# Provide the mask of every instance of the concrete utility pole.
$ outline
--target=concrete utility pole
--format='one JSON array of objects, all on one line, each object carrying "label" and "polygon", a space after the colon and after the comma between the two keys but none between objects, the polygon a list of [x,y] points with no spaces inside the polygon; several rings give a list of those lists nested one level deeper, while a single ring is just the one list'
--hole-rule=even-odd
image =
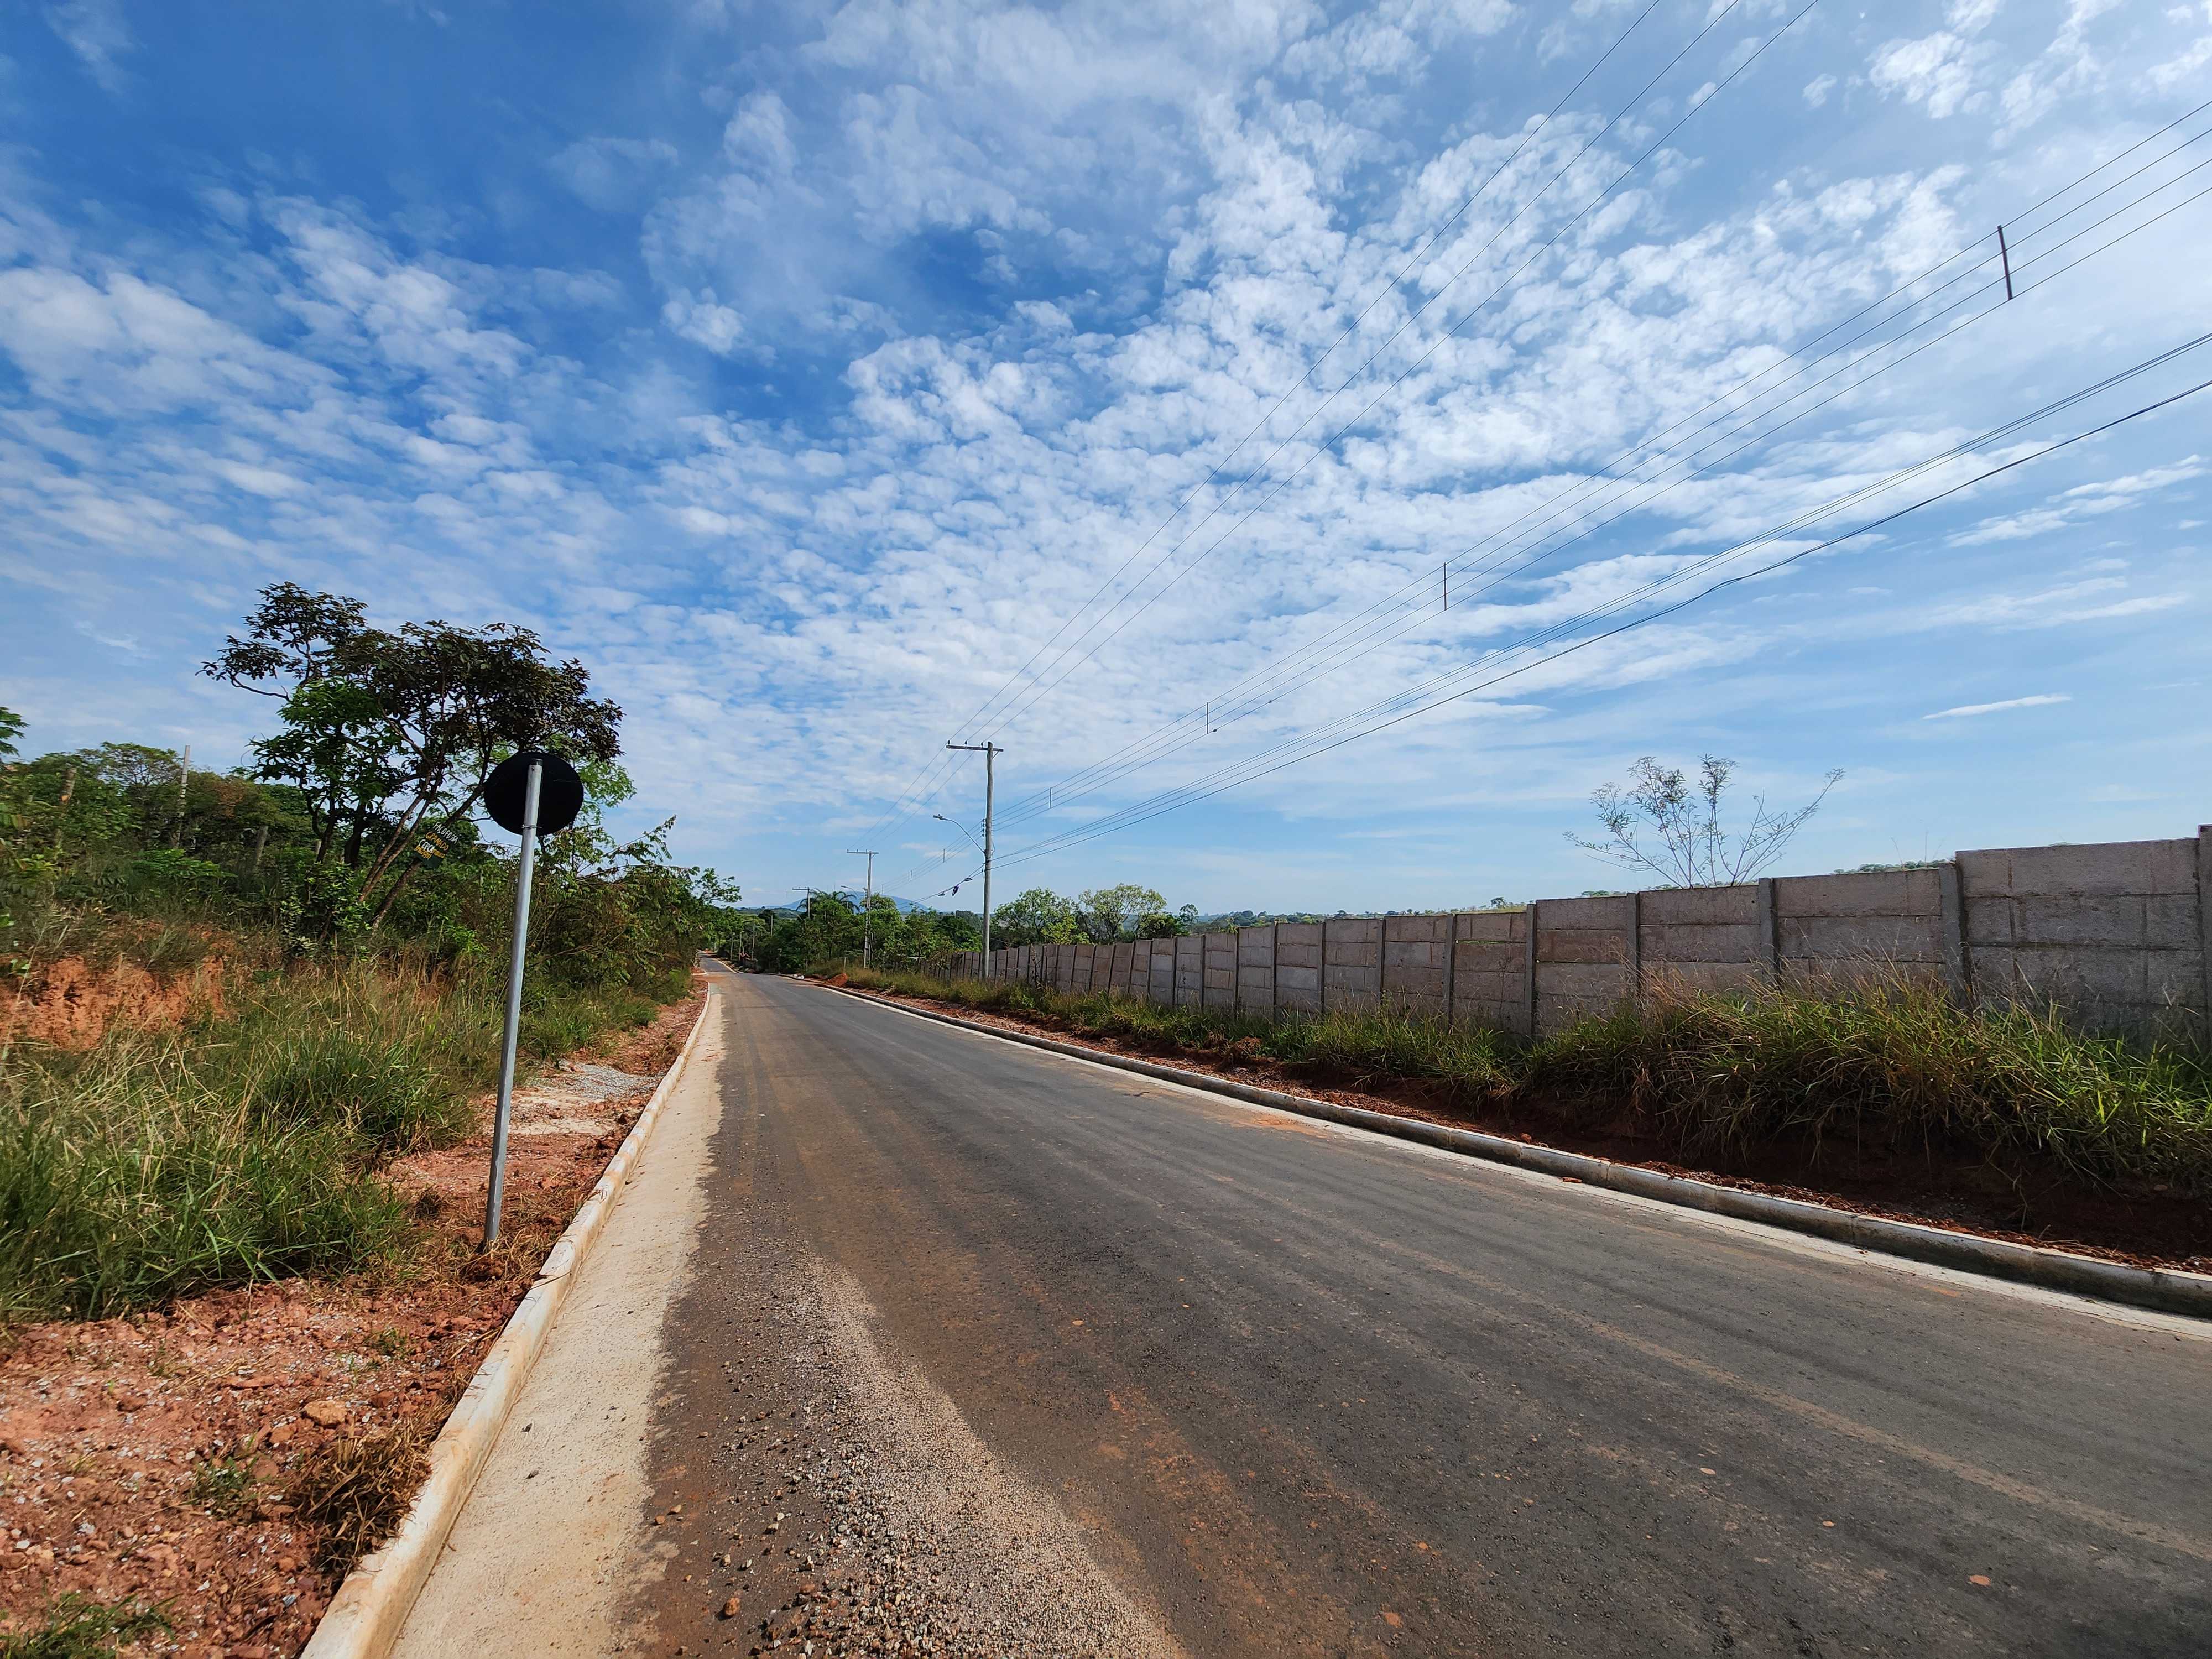
[{"label": "concrete utility pole", "polygon": [[876,849],[846,849],[848,856],[863,856],[867,860],[866,883],[864,891],[863,917],[864,924],[863,951],[863,967],[868,966],[870,962],[870,933],[872,897],[872,861]]},{"label": "concrete utility pole", "polygon": [[987,794],[982,848],[983,855],[982,967],[985,978],[991,976],[991,895],[994,775],[995,755],[1002,750],[991,741],[981,745],[956,744],[948,741],[946,747],[951,750],[985,753],[987,764]]}]

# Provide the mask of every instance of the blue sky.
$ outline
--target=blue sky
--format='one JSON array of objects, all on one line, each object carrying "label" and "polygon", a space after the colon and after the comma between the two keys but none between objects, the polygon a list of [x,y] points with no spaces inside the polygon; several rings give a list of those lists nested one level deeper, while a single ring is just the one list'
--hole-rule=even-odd
[{"label": "blue sky", "polygon": [[[1267,0],[1209,5],[70,3],[10,8],[0,34],[0,694],[42,749],[130,736],[235,763],[265,708],[192,675],[264,584],[283,578],[365,597],[380,617],[527,623],[623,703],[640,817],[678,814],[677,846],[769,902],[859,877],[846,847],[877,846],[878,883],[927,898],[976,862],[936,814],[981,816],[980,757],[945,756],[947,738],[1000,742],[1001,891],[1142,880],[1201,907],[1395,908],[1573,892],[1619,880],[1565,840],[1638,756],[1728,755],[1778,805],[1846,773],[1786,866],[1808,871],[1991,846],[2190,834],[2209,813],[2204,603],[2212,392],[2033,460],[1850,542],[1817,543],[2212,376],[2205,346],[1949,461],[1944,452],[2212,329],[2210,112],[2166,127],[2212,93],[2212,5],[1966,0],[1947,6],[1403,0],[1360,9]],[[1794,553],[1807,556],[1607,639],[1599,631]],[[2004,222],[2023,292],[2004,305],[1993,230]],[[1370,732],[1442,690],[1469,694]]]}]

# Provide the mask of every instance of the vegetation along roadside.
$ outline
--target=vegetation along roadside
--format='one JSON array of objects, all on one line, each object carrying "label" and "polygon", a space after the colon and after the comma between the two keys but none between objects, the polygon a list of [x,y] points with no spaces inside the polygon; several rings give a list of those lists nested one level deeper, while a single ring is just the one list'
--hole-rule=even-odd
[{"label": "vegetation along roadside", "polygon": [[[403,1508],[427,1440],[680,1044],[698,1005],[694,954],[727,933],[736,890],[667,857],[668,823],[623,839],[605,816],[633,793],[618,761],[621,711],[522,629],[370,628],[358,602],[280,584],[206,667],[213,677],[268,696],[271,729],[235,771],[193,770],[185,753],[127,741],[18,759],[21,719],[0,710],[0,1653],[296,1652],[345,1566]],[[590,791],[579,825],[547,843],[538,868],[521,1043],[525,1069],[502,1249],[477,1256],[489,1090],[495,1074],[514,862],[477,820],[483,778],[503,755],[533,744],[572,755]]]}]

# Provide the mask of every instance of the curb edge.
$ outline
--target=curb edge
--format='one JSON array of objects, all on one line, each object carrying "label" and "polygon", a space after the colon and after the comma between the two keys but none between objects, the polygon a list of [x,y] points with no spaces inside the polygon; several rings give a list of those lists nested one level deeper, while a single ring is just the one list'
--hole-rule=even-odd
[{"label": "curb edge", "polygon": [[687,1064],[720,992],[710,979],[708,994],[684,1043],[623,1143],[551,1249],[535,1279],[478,1367],[429,1449],[429,1471],[398,1532],[348,1572],[300,1659],[385,1659],[405,1622],[533,1367],[574,1279],[574,1271],[588,1255]]},{"label": "curb edge", "polygon": [[1676,1206],[1773,1225],[1869,1251],[2201,1320],[2212,1318],[2212,1274],[2136,1267],[2063,1250],[2021,1244],[1733,1188],[1503,1137],[1320,1100],[962,1018],[845,986],[823,988],[967,1030],[1290,1112]]}]

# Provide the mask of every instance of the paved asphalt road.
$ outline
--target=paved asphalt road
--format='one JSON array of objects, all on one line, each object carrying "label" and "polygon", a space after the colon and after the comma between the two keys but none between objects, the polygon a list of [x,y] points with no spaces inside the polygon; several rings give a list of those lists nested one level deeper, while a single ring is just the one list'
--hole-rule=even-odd
[{"label": "paved asphalt road", "polygon": [[[745,1250],[807,1250],[852,1276],[879,1312],[878,1340],[951,1398],[978,1438],[1073,1516],[1102,1567],[1159,1615],[1189,1654],[2212,1654],[2212,1330],[1900,1264],[1319,1125],[965,1033],[801,982],[731,976],[713,1191],[732,1195],[700,1231],[703,1285],[671,1322],[673,1382],[661,1400],[660,1463],[728,1428],[683,1376],[732,1373],[731,1326]],[[672,1573],[656,1595],[663,1620],[716,1595]]]}]

